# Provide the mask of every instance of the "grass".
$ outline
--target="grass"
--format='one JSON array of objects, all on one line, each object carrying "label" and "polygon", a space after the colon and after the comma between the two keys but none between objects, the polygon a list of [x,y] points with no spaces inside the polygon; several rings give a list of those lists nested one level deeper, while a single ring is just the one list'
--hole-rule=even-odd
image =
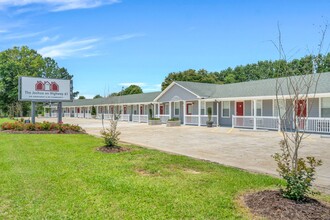
[{"label": "grass", "polygon": [[266,175],[254,174],[208,162],[192,159],[184,156],[172,155],[153,150],[132,146],[133,151],[116,154],[106,154],[98,152],[95,148],[102,145],[102,140],[88,135],[20,135],[0,133],[0,219],[235,219],[246,218],[239,208],[236,202],[237,196],[244,191],[274,187],[281,182],[277,179]]},{"label": "grass", "polygon": [[0,118],[0,125],[5,122],[10,122],[14,120],[7,118],[6,118]]}]

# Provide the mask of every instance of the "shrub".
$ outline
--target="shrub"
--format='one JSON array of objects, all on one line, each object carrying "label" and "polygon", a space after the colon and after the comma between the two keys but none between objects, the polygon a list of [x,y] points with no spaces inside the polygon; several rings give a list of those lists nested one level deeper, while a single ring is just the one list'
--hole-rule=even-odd
[{"label": "shrub", "polygon": [[59,133],[65,133],[66,131],[83,132],[85,131],[79,126],[77,125],[64,124],[60,123],[52,123],[44,121],[45,122],[33,124],[31,123],[24,124],[19,121],[14,121],[16,122],[5,122],[0,125],[1,130],[23,131],[59,131]]},{"label": "shrub", "polygon": [[160,118],[151,118],[148,120],[160,120]]},{"label": "shrub", "polygon": [[91,116],[92,115],[96,115],[96,110],[95,106],[92,106]]},{"label": "shrub", "polygon": [[210,107],[209,106],[207,110],[208,116],[208,121],[211,121],[212,112],[212,108]]},{"label": "shrub", "polygon": [[179,121],[180,119],[176,117],[174,117],[170,119],[167,120],[170,121]]},{"label": "shrub", "polygon": [[110,127],[108,128],[103,128],[102,132],[101,130],[101,135],[104,140],[106,147],[115,147],[118,145],[119,139],[119,135],[121,134],[117,129],[117,125],[118,121],[116,120],[110,120]]},{"label": "shrub", "polygon": [[285,189],[281,189],[283,197],[294,200],[299,201],[303,201],[306,197],[307,194],[312,194],[314,193],[311,188],[312,186],[312,182],[315,180],[316,168],[317,167],[323,164],[321,160],[317,160],[313,157],[299,158],[298,159],[296,167],[293,165],[291,157],[289,152],[285,145],[283,139],[280,143],[281,153],[276,153],[273,157],[277,163],[278,169],[277,169],[281,177],[286,181],[286,185]]},{"label": "shrub", "polygon": [[41,123],[40,126],[41,130],[46,131],[52,130],[51,129],[52,123],[45,121]]},{"label": "shrub", "polygon": [[36,125],[32,123],[29,123],[25,124],[25,129],[29,131],[35,131],[36,129]]}]

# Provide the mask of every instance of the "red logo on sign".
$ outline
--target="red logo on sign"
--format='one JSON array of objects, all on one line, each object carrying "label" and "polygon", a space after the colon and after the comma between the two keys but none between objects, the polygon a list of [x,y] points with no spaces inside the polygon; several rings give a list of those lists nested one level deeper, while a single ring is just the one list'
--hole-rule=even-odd
[{"label": "red logo on sign", "polygon": [[58,92],[59,90],[59,86],[56,82],[52,82],[50,83],[47,81],[37,81],[37,83],[35,85],[35,90],[38,91],[51,91]]}]

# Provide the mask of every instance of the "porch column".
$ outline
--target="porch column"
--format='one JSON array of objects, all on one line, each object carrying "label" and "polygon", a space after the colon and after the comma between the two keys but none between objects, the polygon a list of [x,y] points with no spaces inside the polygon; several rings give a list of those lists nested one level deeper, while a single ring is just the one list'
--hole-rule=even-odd
[{"label": "porch column", "polygon": [[254,120],[253,126],[253,130],[257,130],[257,122],[256,118],[257,112],[257,100],[253,100],[254,108],[253,116],[254,114],[253,122]]},{"label": "porch column", "polygon": [[76,107],[72,108],[74,109],[74,117],[76,117]]},{"label": "porch column", "polygon": [[154,110],[153,116],[155,119],[156,115],[156,103],[154,103],[153,106],[153,112]]},{"label": "porch column", "polygon": [[172,102],[169,102],[169,117],[171,120],[172,116]]},{"label": "porch column", "polygon": [[160,117],[160,104],[159,102],[157,108],[158,106],[158,117]]},{"label": "porch column", "polygon": [[140,122],[141,108],[139,103],[138,105],[138,110],[139,120],[139,124]]},{"label": "porch column", "polygon": [[186,125],[186,101],[183,101],[183,125]]},{"label": "porch column", "polygon": [[219,120],[219,102],[216,102],[217,114],[217,126],[220,126],[219,123],[220,125]]},{"label": "porch column", "polygon": [[201,101],[199,98],[198,103],[198,126],[201,126]]}]

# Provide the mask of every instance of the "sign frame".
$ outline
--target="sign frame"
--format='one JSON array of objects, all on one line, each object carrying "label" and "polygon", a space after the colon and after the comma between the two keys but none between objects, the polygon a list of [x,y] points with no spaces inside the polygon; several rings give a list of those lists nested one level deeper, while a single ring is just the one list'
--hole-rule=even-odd
[{"label": "sign frame", "polygon": [[[21,101],[39,102],[51,102],[55,103],[62,102],[73,102],[74,97],[73,96],[73,80],[71,79],[64,79],[48,78],[36,77],[24,76],[20,76],[18,80],[18,100]],[[61,80],[66,81],[70,81],[70,100],[64,99],[31,99],[22,98],[22,78],[32,78],[44,80],[50,81],[54,80],[56,81]]]}]

